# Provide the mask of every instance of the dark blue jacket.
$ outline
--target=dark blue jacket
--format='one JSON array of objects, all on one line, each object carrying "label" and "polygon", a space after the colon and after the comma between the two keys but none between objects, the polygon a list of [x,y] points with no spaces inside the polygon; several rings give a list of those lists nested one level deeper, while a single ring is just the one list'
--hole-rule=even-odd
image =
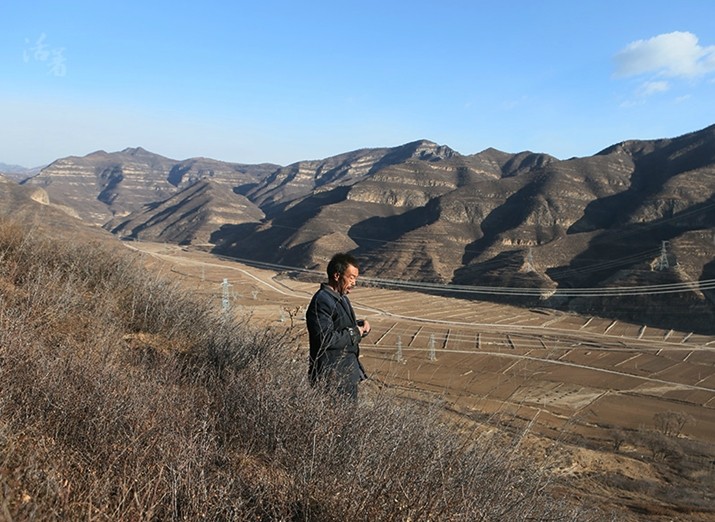
[{"label": "dark blue jacket", "polygon": [[342,296],[324,283],[314,295],[307,309],[306,317],[310,348],[309,359],[309,373],[311,382],[315,383],[318,379],[329,374],[337,378],[339,388],[352,395],[356,394],[358,382],[366,378],[364,371],[359,361],[359,344],[361,337],[352,306],[347,296]]}]

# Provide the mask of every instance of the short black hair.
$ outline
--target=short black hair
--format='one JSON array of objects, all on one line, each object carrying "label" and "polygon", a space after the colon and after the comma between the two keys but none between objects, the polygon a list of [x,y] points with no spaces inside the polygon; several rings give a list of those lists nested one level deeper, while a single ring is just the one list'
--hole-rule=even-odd
[{"label": "short black hair", "polygon": [[327,273],[329,280],[332,280],[334,274],[341,274],[345,272],[350,265],[360,269],[354,256],[347,253],[337,253],[332,257],[327,266]]}]

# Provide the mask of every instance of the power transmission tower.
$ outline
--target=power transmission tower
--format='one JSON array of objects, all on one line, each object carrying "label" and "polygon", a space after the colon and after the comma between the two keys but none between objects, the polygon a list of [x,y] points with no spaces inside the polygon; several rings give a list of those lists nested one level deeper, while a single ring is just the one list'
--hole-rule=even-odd
[{"label": "power transmission tower", "polygon": [[227,317],[230,310],[230,296],[229,289],[232,285],[229,284],[227,278],[224,278],[222,285],[222,311]]},{"label": "power transmission tower", "polygon": [[530,247],[529,247],[526,261],[525,266],[524,268],[526,272],[533,272],[535,271],[534,264],[532,248]]},{"label": "power transmission tower", "polygon": [[667,251],[668,241],[662,241],[661,248],[661,252],[660,257],[658,261],[657,268],[660,271],[669,269],[669,264]]},{"label": "power transmission tower", "polygon": [[434,334],[430,334],[429,344],[429,348],[428,352],[430,361],[436,361],[435,343],[435,339]]},{"label": "power transmission tower", "polygon": [[401,336],[398,336],[397,341],[397,349],[396,358],[397,362],[404,362],[404,359],[402,351],[402,341]]}]

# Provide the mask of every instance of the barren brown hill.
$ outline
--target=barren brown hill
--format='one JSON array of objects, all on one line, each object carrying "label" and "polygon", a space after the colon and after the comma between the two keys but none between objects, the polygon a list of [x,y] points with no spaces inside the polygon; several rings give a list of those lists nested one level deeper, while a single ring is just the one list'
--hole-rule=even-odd
[{"label": "barren brown hill", "polygon": [[[257,248],[267,260],[310,267],[319,266],[335,249],[354,250],[373,257],[375,273],[380,263],[389,266],[388,275],[401,278],[449,281],[455,268],[461,265],[461,253],[454,247],[474,238],[479,219],[504,199],[522,174],[557,160],[547,155],[527,153],[513,155],[490,149],[474,156],[463,156],[448,148],[423,140],[392,149],[368,149],[318,162],[308,162],[286,167],[264,181],[249,197],[258,197],[269,218],[262,226],[226,228],[216,235],[218,248],[240,255]],[[442,210],[441,200],[452,193],[458,202]],[[480,203],[469,197],[474,186],[479,187]],[[403,262],[395,257],[404,252],[409,259]],[[246,247],[234,246],[234,237]],[[385,253],[379,249],[386,244]]]},{"label": "barren brown hill", "polygon": [[414,159],[431,162],[458,156],[456,152],[445,146],[440,146],[425,139],[393,148],[378,148],[357,150],[322,160],[303,161],[278,169],[247,194],[249,197],[263,208],[269,216],[285,210],[317,192],[324,192],[338,187],[349,186],[370,178],[379,170]]},{"label": "barren brown hill", "polygon": [[83,157],[69,157],[57,160],[44,169],[36,176],[25,181],[27,185],[43,186],[54,201],[76,209],[80,217],[89,223],[101,226],[114,217],[121,217],[139,209],[144,205],[161,201],[201,179],[210,178],[230,190],[245,191],[252,187],[263,177],[274,170],[278,166],[269,164],[249,165],[230,163],[204,158],[193,158],[181,161],[167,158],[147,151],[141,148],[128,148],[120,152],[110,153],[98,151]]},{"label": "barren brown hill", "polygon": [[44,189],[37,187],[21,186],[14,181],[0,176],[0,217],[8,221],[15,221],[52,234],[68,234],[68,240],[78,235],[87,240],[100,240],[116,243],[116,238],[100,228],[88,225],[76,217],[73,209],[54,204]]},{"label": "barren brown hill", "polygon": [[[512,154],[492,149],[465,156],[447,147],[423,140],[391,148],[362,149],[321,160],[299,162],[288,166],[242,166],[200,159],[175,162],[140,149],[59,160],[27,183],[44,185],[52,200],[70,206],[91,223],[105,223],[114,215],[109,226],[124,234],[185,244],[210,242],[219,254],[308,269],[320,268],[336,250],[349,250],[360,256],[364,275],[374,278],[444,285],[440,292],[470,292],[470,296],[532,306],[547,306],[640,320],[658,326],[707,331],[715,329],[715,298],[711,284],[715,278],[715,198],[715,130],[714,126],[676,138],[618,143],[593,156],[560,161],[546,154],[527,152]],[[210,219],[210,208],[224,208],[235,193],[245,195],[260,211],[229,213]],[[648,293],[614,297],[612,287],[649,287]],[[208,192],[188,187],[203,177],[215,180],[214,189]],[[120,219],[132,211],[139,211],[123,223]]]},{"label": "barren brown hill", "polygon": [[165,201],[146,205],[142,209],[122,218],[115,218],[104,227],[120,237],[183,244],[195,244],[210,243],[211,234],[217,229],[227,223],[259,223],[264,217],[263,212],[245,197],[227,189],[211,179],[202,179],[184,189]]},{"label": "barren brown hill", "polygon": [[[325,182],[305,197],[277,191],[269,206],[281,208],[260,225],[225,226],[217,235],[217,251],[246,258],[308,268],[320,267],[335,250],[352,250],[361,257],[365,275],[383,278],[485,287],[476,296],[534,305],[557,306],[630,317],[659,309],[666,303],[679,302],[686,305],[659,313],[658,324],[699,330],[715,328],[712,290],[699,290],[699,281],[713,280],[715,249],[710,229],[715,225],[715,126],[676,139],[623,142],[591,157],[559,161],[545,155],[526,153],[512,155],[489,149],[473,156],[437,153],[437,145],[422,141],[410,147],[436,152],[402,155],[399,162],[384,161],[391,154],[384,154],[347,182],[333,185]],[[577,288],[596,289],[630,283],[646,285],[679,285],[682,290],[675,301],[667,297],[627,299],[577,299],[561,290]],[[301,184],[307,192],[309,179],[317,185],[323,171],[320,165],[301,166]],[[662,257],[669,259],[668,273],[662,273]],[[508,297],[502,297],[504,287],[515,288]]]}]

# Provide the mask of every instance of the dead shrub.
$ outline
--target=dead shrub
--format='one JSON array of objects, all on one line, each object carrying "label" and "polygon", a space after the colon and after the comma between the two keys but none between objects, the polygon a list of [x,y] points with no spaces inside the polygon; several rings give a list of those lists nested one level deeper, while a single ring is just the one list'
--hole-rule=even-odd
[{"label": "dead shrub", "polygon": [[615,451],[619,451],[623,444],[627,442],[629,438],[628,434],[622,429],[612,429],[610,432],[612,440],[612,446]]},{"label": "dead shrub", "polygon": [[653,417],[656,430],[668,437],[679,437],[686,424],[691,424],[695,422],[694,418],[690,414],[679,411],[667,411],[655,413]]},{"label": "dead shrub", "polygon": [[651,453],[652,458],[657,461],[663,461],[668,460],[674,462],[678,461],[685,455],[677,440],[667,436],[658,431],[652,430],[642,430],[633,436],[633,441],[638,444],[645,446]]}]

